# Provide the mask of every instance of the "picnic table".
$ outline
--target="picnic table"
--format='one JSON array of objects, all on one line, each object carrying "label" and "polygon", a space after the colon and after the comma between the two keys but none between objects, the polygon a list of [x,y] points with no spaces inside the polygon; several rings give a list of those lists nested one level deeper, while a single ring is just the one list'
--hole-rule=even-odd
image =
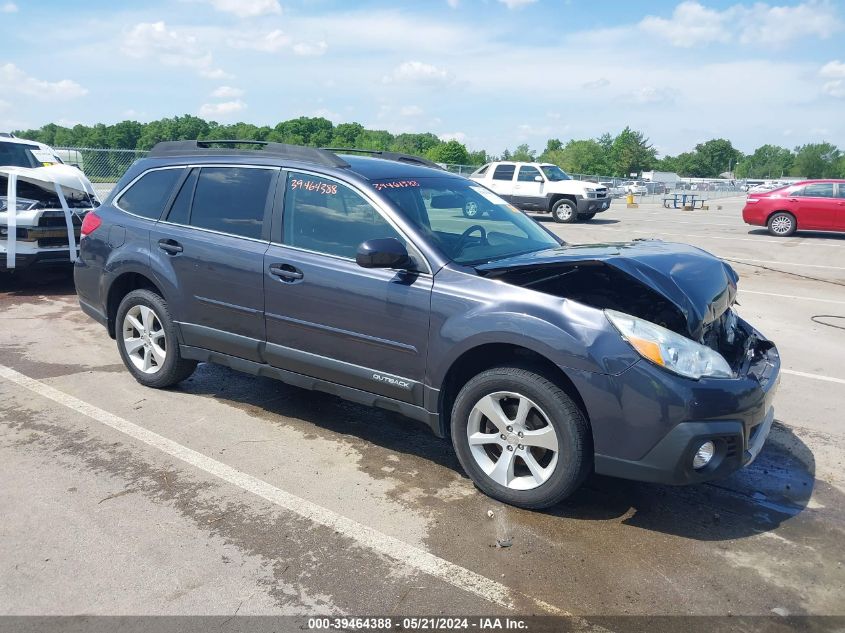
[{"label": "picnic table", "polygon": [[683,208],[688,206],[692,208],[701,208],[707,200],[694,193],[686,193],[680,192],[671,194],[663,198],[663,204],[665,208]]}]

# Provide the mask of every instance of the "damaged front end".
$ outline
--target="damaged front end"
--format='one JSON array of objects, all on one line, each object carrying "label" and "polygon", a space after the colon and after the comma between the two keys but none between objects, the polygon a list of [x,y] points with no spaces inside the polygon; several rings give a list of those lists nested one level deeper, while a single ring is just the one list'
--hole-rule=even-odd
[{"label": "damaged front end", "polygon": [[0,268],[11,270],[36,263],[49,264],[75,261],[82,220],[87,211],[99,205],[99,201],[90,183],[78,169],[63,164],[40,168],[0,167]]},{"label": "damaged front end", "polygon": [[[736,301],[738,275],[728,264],[695,247],[652,240],[640,240],[629,243],[563,247],[477,266],[480,274],[522,287],[585,304],[612,314],[627,315],[662,328],[717,352],[727,363],[733,376],[745,373],[754,357],[765,353],[772,344],[758,336],[748,324],[738,318],[732,307]],[[666,334],[670,354],[673,339],[677,348],[684,344]],[[660,356],[643,354],[658,364],[666,365]],[[726,377],[727,372],[714,370],[713,376]],[[683,376],[698,377],[695,373],[680,372]],[[634,337],[623,335],[631,342]]]}]

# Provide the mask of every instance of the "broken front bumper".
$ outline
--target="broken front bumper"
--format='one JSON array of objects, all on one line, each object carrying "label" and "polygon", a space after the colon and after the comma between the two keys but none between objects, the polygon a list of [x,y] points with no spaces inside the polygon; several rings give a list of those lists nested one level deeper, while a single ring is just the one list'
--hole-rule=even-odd
[{"label": "broken front bumper", "polygon": [[[754,330],[759,342],[754,353],[745,360],[738,378],[692,380],[671,374],[643,360],[613,379],[620,401],[620,420],[615,429],[597,419],[593,420],[596,450],[595,469],[596,473],[629,479],[670,484],[690,484],[726,476],[751,463],[761,451],[774,421],[773,399],[779,383],[780,360],[777,348]],[[698,448],[705,441],[713,441],[716,447],[715,456],[708,465],[700,469],[693,468],[693,458]],[[627,438],[628,442],[620,443],[620,438]]]}]

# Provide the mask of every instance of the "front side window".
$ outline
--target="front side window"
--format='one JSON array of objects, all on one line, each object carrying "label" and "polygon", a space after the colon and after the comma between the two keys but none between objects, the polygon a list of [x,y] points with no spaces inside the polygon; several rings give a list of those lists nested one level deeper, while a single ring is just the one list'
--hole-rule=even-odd
[{"label": "front side window", "polygon": [[332,180],[302,173],[289,172],[284,203],[283,241],[285,245],[325,254],[354,259],[359,245],[367,240],[379,238],[395,238],[408,245],[403,238],[365,198],[347,186]]},{"label": "front side window", "polygon": [[421,234],[448,258],[461,264],[472,265],[560,246],[560,242],[523,213],[486,188],[464,179],[443,177],[423,177],[410,181],[405,181],[403,186],[379,188],[382,183],[377,180],[373,185],[397,207],[407,220],[415,225]]},{"label": "front side window", "polygon": [[803,197],[812,197],[816,198],[820,197],[825,198],[830,198],[834,197],[833,187],[833,183],[818,183],[816,184],[809,184],[805,186],[802,193],[793,195],[800,195]]},{"label": "front side window", "polygon": [[232,167],[203,167],[200,171],[190,212],[189,225],[248,238],[260,239],[268,203],[268,197],[275,170],[258,168]]},{"label": "front side window", "polygon": [[541,167],[548,180],[554,182],[566,180],[572,180],[571,176],[565,172],[559,167],[555,165],[546,165]]},{"label": "front side window", "polygon": [[521,166],[518,175],[518,181],[523,182],[534,182],[536,177],[541,176],[540,172],[537,168],[530,166]]},{"label": "front side window", "polygon": [[152,219],[158,219],[170,197],[176,183],[183,172],[183,168],[151,170],[147,172],[124,192],[116,202],[117,206],[123,210],[136,215]]},{"label": "front side window", "polygon": [[508,165],[504,164],[496,167],[493,176],[493,180],[502,180],[509,181],[513,179],[515,171],[516,166],[512,164]]}]

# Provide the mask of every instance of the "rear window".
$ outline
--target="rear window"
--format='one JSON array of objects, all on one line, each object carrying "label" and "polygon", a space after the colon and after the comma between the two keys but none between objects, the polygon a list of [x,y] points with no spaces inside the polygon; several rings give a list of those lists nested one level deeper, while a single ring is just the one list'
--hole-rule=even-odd
[{"label": "rear window", "polygon": [[493,180],[512,180],[515,172],[515,165],[500,165],[496,167],[493,176]]},{"label": "rear window", "polygon": [[42,166],[33,154],[33,150],[39,150],[39,146],[16,143],[0,142],[0,166],[9,167],[14,167],[33,168]]},{"label": "rear window", "polygon": [[177,181],[182,174],[183,168],[160,169],[147,172],[119,197],[116,204],[120,209],[139,216],[152,219],[158,219],[171,195]]}]

